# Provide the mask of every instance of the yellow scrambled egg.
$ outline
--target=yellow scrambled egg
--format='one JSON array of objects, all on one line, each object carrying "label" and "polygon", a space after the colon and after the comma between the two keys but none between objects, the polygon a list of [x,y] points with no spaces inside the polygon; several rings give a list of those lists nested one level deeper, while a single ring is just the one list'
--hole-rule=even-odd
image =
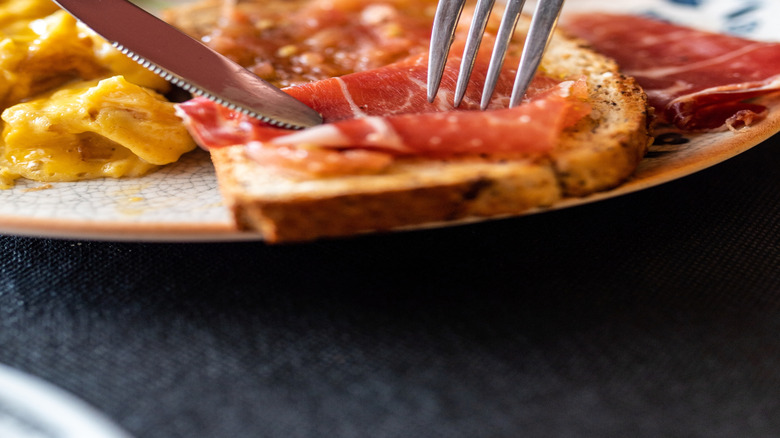
[{"label": "yellow scrambled egg", "polygon": [[21,177],[42,181],[68,181],[104,177],[141,176],[161,165],[176,161],[180,155],[193,149],[195,144],[174,113],[173,105],[160,95],[168,90],[169,84],[116,50],[107,42],[48,0],[0,0],[0,108],[4,124],[0,146],[0,188],[11,187],[15,179]]},{"label": "yellow scrambled egg", "polygon": [[140,176],[160,165],[176,161],[182,153],[191,150],[194,145],[186,130],[174,113],[169,102],[153,91],[128,82],[120,75],[103,80],[77,83],[36,99],[10,107],[3,112],[4,130],[4,157],[8,171],[30,179],[41,181],[61,181],[103,177]]}]

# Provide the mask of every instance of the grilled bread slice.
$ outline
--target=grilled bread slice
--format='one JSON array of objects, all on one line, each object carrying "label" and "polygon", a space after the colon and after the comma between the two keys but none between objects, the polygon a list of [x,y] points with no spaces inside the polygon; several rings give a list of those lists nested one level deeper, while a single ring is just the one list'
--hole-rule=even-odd
[{"label": "grilled bread slice", "polygon": [[[378,174],[307,177],[286,175],[249,159],[241,146],[214,149],[211,153],[222,194],[240,229],[257,231],[269,242],[299,241],[460,221],[471,219],[521,214],[532,209],[549,207],[569,197],[580,197],[618,185],[630,176],[644,155],[650,142],[649,125],[652,118],[643,92],[633,79],[622,75],[613,61],[589,49],[585,43],[557,31],[552,39],[540,68],[553,78],[586,75],[592,114],[564,131],[560,143],[551,153],[515,159],[494,158],[487,156],[445,159],[415,158],[399,158],[386,170]],[[522,40],[527,21],[523,18],[516,32],[516,39]]]}]

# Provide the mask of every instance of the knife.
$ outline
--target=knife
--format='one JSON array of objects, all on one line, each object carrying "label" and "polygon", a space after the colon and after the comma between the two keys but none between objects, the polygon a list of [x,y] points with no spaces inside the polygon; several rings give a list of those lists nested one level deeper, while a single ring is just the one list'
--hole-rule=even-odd
[{"label": "knife", "polygon": [[53,0],[62,8],[106,39],[121,52],[172,83],[194,94],[203,96],[232,109],[239,111],[273,125],[286,128],[305,128],[323,123],[321,115],[303,103],[253,74],[243,67],[158,18],[126,0]]}]

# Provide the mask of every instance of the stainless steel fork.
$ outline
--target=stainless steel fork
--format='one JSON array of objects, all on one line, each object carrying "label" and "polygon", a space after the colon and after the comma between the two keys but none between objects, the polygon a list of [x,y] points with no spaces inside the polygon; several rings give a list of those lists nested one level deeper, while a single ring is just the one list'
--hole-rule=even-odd
[{"label": "stainless steel fork", "polygon": [[[510,107],[519,103],[535,74],[558,19],[565,0],[538,0],[526,39],[510,99]],[[427,84],[428,100],[432,102],[438,92],[447,58],[455,35],[455,30],[466,0],[439,0],[433,26],[430,49]],[[508,47],[526,0],[507,0],[507,4],[501,21],[490,61],[481,99],[480,105],[483,110],[488,106],[496,85]],[[457,108],[465,94],[480,44],[495,0],[478,0],[464,50],[455,92],[454,104]]]}]

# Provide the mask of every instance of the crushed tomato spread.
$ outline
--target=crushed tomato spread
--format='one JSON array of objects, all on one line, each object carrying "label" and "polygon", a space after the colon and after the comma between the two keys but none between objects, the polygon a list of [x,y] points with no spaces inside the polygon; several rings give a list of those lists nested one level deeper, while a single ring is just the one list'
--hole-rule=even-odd
[{"label": "crushed tomato spread", "polygon": [[289,86],[384,66],[408,56],[426,52],[436,3],[430,0],[304,0],[231,2],[211,0],[168,11],[164,18],[181,28],[186,29],[218,52],[224,54],[264,79],[281,87]]}]

